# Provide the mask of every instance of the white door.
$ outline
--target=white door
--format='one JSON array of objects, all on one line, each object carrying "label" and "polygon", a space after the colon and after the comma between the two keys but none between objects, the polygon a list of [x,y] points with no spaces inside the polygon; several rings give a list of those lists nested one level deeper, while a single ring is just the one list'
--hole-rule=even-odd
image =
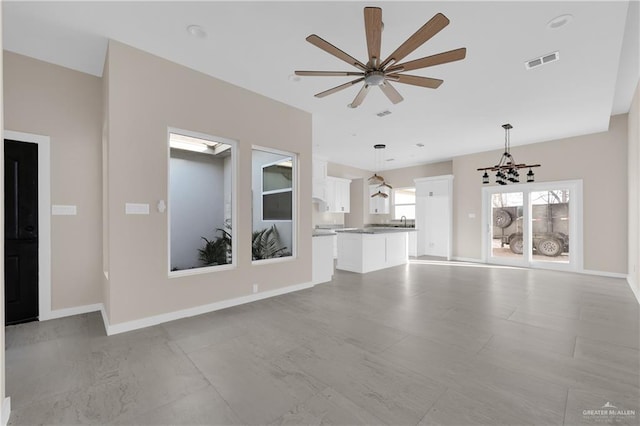
[{"label": "white door", "polygon": [[486,227],[483,239],[485,258],[489,263],[505,264],[549,269],[582,270],[582,181],[564,181],[543,183],[523,184],[511,187],[493,187],[483,188],[483,219]]}]

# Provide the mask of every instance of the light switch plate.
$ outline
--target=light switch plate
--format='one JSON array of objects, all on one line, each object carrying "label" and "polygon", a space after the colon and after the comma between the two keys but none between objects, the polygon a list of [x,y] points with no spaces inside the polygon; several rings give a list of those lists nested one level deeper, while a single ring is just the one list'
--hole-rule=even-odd
[{"label": "light switch plate", "polygon": [[125,206],[125,213],[129,215],[148,215],[149,213],[149,204],[130,203],[126,203]]},{"label": "light switch plate", "polygon": [[77,215],[77,206],[73,205],[52,205],[51,212],[52,215],[63,215],[72,216]]},{"label": "light switch plate", "polygon": [[474,219],[476,216],[476,214],[474,213],[469,213],[468,216],[470,219]]}]

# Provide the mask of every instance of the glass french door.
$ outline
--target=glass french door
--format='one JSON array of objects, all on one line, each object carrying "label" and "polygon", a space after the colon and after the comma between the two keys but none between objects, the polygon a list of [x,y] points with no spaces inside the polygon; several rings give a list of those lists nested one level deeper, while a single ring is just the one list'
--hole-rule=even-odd
[{"label": "glass french door", "polygon": [[493,187],[483,188],[483,215],[486,225],[486,231],[483,239],[485,259],[488,263],[555,269],[578,270],[582,268],[582,234],[580,221],[582,214],[582,193],[580,180],[561,182],[525,184],[516,186],[517,192],[510,188]]},{"label": "glass french door", "polygon": [[524,208],[524,192],[501,192],[491,194],[491,207],[490,256],[497,260],[506,261],[509,263],[522,263],[524,259],[523,220]]}]

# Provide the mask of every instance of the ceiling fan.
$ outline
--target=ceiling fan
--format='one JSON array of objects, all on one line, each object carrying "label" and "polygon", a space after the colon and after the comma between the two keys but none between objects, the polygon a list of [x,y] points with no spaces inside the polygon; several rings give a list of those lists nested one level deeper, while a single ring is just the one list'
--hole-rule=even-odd
[{"label": "ceiling fan", "polygon": [[365,29],[369,59],[367,63],[363,63],[313,33],[306,38],[308,42],[357,68],[359,72],[327,71],[294,71],[297,76],[357,76],[358,78],[349,82],[316,94],[315,97],[322,98],[364,81],[363,86],[349,106],[354,109],[361,104],[366,96],[371,86],[378,86],[394,105],[400,102],[404,99],[397,90],[391,85],[390,81],[435,89],[440,86],[444,80],[412,75],[401,74],[402,72],[414,70],[464,59],[466,55],[466,48],[461,48],[414,60],[403,63],[398,63],[449,24],[449,19],[441,13],[436,14],[383,61],[380,60],[381,40],[381,35],[383,27],[382,16],[382,9],[377,7],[364,7]]}]

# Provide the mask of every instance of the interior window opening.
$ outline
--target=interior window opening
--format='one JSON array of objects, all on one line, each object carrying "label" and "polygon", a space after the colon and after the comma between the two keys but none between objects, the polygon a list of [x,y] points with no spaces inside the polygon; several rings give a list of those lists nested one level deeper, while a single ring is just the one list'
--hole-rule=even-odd
[{"label": "interior window opening", "polygon": [[252,156],[252,187],[253,199],[252,260],[256,261],[279,258],[288,258],[295,255],[295,211],[296,189],[296,158],[295,154],[265,149],[254,149]]},{"label": "interior window opening", "polygon": [[232,264],[234,259],[233,244],[232,202],[233,146],[230,140],[219,141],[214,138],[198,137],[184,133],[170,132],[169,137],[170,156],[169,161],[169,180],[170,272],[189,271]]}]

